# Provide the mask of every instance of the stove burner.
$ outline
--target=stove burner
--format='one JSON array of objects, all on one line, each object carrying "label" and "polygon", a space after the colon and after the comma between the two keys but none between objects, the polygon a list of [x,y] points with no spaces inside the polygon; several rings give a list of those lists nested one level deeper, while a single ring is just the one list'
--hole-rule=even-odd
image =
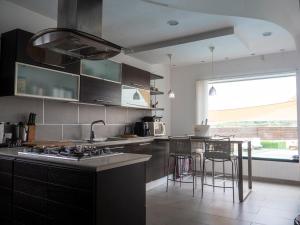
[{"label": "stove burner", "polygon": [[26,149],[22,151],[18,152],[18,154],[22,155],[35,156],[53,158],[72,160],[80,160],[93,158],[98,157],[110,156],[115,155],[121,154],[123,153],[113,152],[109,149],[111,148],[107,148],[90,145],[80,145],[76,146],[42,146],[34,147],[30,149]]}]

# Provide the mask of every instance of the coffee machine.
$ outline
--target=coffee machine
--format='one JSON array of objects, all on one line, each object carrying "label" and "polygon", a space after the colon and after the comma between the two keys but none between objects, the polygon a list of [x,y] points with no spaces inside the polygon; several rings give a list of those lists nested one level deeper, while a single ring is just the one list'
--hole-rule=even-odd
[{"label": "coffee machine", "polygon": [[141,137],[151,136],[152,135],[150,131],[149,123],[147,122],[136,122],[134,128],[134,134]]}]

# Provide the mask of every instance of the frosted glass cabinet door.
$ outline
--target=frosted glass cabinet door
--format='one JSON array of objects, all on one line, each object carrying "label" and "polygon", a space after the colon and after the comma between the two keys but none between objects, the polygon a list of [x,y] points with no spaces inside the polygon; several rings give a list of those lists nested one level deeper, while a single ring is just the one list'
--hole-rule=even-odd
[{"label": "frosted glass cabinet door", "polygon": [[63,72],[51,70],[43,68],[20,63],[16,63],[16,80],[15,95],[37,97],[62,100],[79,101],[79,77],[80,76]]},{"label": "frosted glass cabinet door", "polygon": [[122,106],[128,107],[141,108],[150,108],[150,100],[151,102],[150,92],[149,90],[132,87],[123,85],[122,88]]},{"label": "frosted glass cabinet door", "polygon": [[81,74],[84,75],[90,76],[102,79],[116,82],[120,83],[121,81],[121,64],[108,60],[82,60],[81,63]]}]

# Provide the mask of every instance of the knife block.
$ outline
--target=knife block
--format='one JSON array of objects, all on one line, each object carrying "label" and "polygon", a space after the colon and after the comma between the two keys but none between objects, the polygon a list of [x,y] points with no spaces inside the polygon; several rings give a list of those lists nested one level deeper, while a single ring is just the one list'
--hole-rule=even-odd
[{"label": "knife block", "polygon": [[34,125],[28,125],[28,129],[27,142],[32,143],[35,141],[36,126]]}]

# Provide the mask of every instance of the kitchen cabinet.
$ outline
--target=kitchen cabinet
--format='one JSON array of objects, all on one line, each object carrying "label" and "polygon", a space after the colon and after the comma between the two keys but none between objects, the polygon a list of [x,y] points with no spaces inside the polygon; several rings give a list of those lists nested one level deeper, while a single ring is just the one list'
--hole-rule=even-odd
[{"label": "kitchen cabinet", "polygon": [[72,74],[58,71],[51,70],[26,64],[16,63],[16,81],[15,94],[16,96],[37,97],[51,99],[71,101],[79,101],[79,75]]},{"label": "kitchen cabinet", "polygon": [[[13,199],[13,204],[7,208],[2,199],[0,203],[1,209],[12,209],[13,215],[13,224],[28,225],[62,225],[66,224],[79,225],[117,225],[121,224],[142,225],[146,225],[146,213],[145,206],[146,202],[145,171],[145,163],[140,163],[116,168],[99,172],[53,165],[30,160],[16,159],[10,167],[13,172],[13,181],[4,183],[13,185],[13,195],[9,195],[9,199]],[[4,220],[1,213],[0,219],[1,225],[4,224]],[[6,164],[10,162],[4,160]],[[5,215],[9,215],[6,211]]]},{"label": "kitchen cabinet", "polygon": [[147,142],[138,144],[135,144],[125,145],[123,151],[127,153],[142,154],[147,154],[152,156],[150,160],[146,163],[146,170],[147,168],[146,175],[146,181],[149,182],[159,179],[163,177],[167,176],[167,167],[169,152],[169,143],[166,141],[155,141],[151,142]]},{"label": "kitchen cabinet", "polygon": [[13,182],[12,178],[13,166],[13,159],[8,158],[0,157],[0,197],[1,201],[0,208],[0,224],[7,225],[11,225],[12,215],[12,192],[13,186],[12,188]]},{"label": "kitchen cabinet", "polygon": [[142,108],[146,108],[146,109],[150,108],[150,102],[151,100],[150,91],[145,89],[142,89],[134,87],[122,85],[122,101],[121,105],[125,107]]},{"label": "kitchen cabinet", "polygon": [[115,62],[110,60],[82,60],[81,63],[81,75],[88,76],[105,80],[114,82],[121,83],[121,64]]},{"label": "kitchen cabinet", "polygon": [[121,105],[121,84],[116,83],[103,80],[101,80],[89,77],[81,76],[80,89],[80,102],[96,104],[107,105]]},{"label": "kitchen cabinet", "polygon": [[1,39],[1,62],[0,85],[0,96],[22,96],[44,98],[72,101],[78,101],[79,97],[79,84],[80,62],[64,67],[47,66],[33,61],[27,54],[26,48],[28,42],[33,35],[32,33],[17,29],[12,31],[2,34]]},{"label": "kitchen cabinet", "polygon": [[149,90],[150,88],[150,72],[145,71],[126,64],[122,64],[122,84],[124,85],[131,86],[143,89],[145,89]]}]

